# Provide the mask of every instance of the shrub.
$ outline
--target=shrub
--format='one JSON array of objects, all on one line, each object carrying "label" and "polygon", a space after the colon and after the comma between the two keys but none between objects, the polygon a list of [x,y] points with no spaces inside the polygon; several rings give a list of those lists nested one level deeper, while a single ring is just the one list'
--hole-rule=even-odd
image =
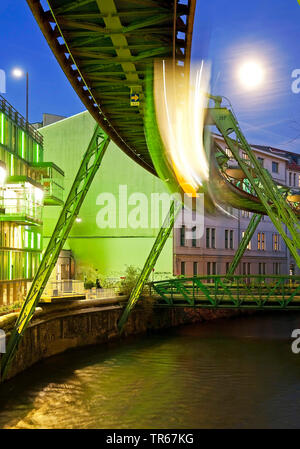
[{"label": "shrub", "polygon": [[140,274],[140,270],[137,268],[133,266],[128,266],[126,269],[124,277],[119,283],[119,293],[124,295],[129,296],[135,285],[137,281]]},{"label": "shrub", "polygon": [[95,285],[96,284],[92,281],[90,280],[86,280],[88,281],[85,281],[84,286],[85,289],[92,289]]}]

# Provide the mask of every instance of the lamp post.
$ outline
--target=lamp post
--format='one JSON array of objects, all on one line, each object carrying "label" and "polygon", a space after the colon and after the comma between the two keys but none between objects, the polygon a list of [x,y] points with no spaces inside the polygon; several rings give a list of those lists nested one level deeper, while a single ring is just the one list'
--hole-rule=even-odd
[{"label": "lamp post", "polygon": [[28,124],[28,118],[29,111],[28,113],[29,94],[29,76],[28,72],[25,73],[22,69],[18,68],[14,68],[16,69],[13,69],[12,74],[15,78],[22,78],[25,74],[26,80],[26,118],[25,116],[26,122],[26,128]]}]

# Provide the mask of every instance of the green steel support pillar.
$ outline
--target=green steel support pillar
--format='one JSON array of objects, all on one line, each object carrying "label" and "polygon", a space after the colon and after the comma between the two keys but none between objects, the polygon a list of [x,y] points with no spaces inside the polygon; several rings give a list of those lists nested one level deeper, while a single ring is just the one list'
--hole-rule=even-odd
[{"label": "green steel support pillar", "polygon": [[227,276],[230,277],[228,276],[234,275],[235,270],[239,263],[257,227],[261,220],[262,216],[259,214],[253,214],[246,231],[241,241],[238,249],[231,263],[227,272]]},{"label": "green steel support pillar", "polygon": [[[215,107],[209,109],[210,116],[217,127],[223,136],[234,157],[239,164],[252,186],[270,218],[289,249],[297,264],[300,268],[300,257],[299,253],[300,243],[300,224],[297,217],[283,195],[279,190],[268,171],[262,167],[240,129],[238,123],[231,110],[221,106],[221,98],[209,96],[215,101]],[[244,159],[240,153],[240,149],[244,152],[248,159]],[[284,225],[286,225],[289,235],[286,231]]]},{"label": "green steel support pillar", "polygon": [[1,377],[4,378],[11,362],[17,350],[18,345],[34,313],[37,304],[42,294],[66,240],[82,204],[101,162],[109,143],[110,139],[97,125],[87,150],[83,157],[80,167],[58,220],[56,226],[33,281],[17,320],[9,340],[6,353],[3,357],[1,363]]},{"label": "green steel support pillar", "polygon": [[180,203],[175,203],[175,201],[172,201],[168,215],[166,217],[152,248],[143,268],[140,274],[135,286],[132,291],[125,309],[118,323],[118,328],[121,333],[123,328],[126,323],[131,312],[138,300],[142,292],[144,286],[147,281],[164,246],[170,234],[174,224],[177,214],[181,207]]}]

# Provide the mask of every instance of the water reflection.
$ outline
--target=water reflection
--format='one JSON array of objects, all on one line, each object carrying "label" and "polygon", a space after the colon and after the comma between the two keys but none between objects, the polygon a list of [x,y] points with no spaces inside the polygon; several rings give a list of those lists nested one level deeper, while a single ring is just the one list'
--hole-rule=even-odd
[{"label": "water reflection", "polygon": [[252,316],[230,320],[225,320],[193,326],[186,326],[175,330],[111,345],[106,348],[95,347],[76,350],[50,359],[37,365],[0,388],[0,428],[197,428],[300,427],[298,419],[300,411],[300,357],[291,353],[289,338],[293,328],[300,328],[300,314],[273,314]]}]

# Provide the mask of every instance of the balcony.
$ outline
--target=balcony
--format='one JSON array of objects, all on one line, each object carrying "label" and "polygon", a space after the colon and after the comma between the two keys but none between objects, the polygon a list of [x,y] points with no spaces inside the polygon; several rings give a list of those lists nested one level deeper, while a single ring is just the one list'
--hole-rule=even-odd
[{"label": "balcony", "polygon": [[43,145],[43,137],[32,125],[27,122],[26,121],[24,117],[12,106],[4,97],[0,95],[0,111],[2,112],[14,122],[18,127],[22,129],[30,135],[38,144]]},{"label": "balcony", "polygon": [[4,162],[0,161],[0,214],[4,214],[5,211],[4,206],[4,188],[6,177],[6,167]]},{"label": "balcony", "polygon": [[3,193],[3,206],[5,210],[4,214],[0,214],[0,221],[13,222],[23,225],[42,225],[42,211],[43,197],[44,193],[42,187],[40,185],[29,178],[24,176],[12,176],[7,178],[6,184]]},{"label": "balcony", "polygon": [[43,162],[39,163],[30,164],[39,170],[42,176],[41,181],[44,188],[44,205],[64,205],[63,196],[64,189],[63,185],[64,177],[64,172],[57,166],[53,163],[49,162]]}]

